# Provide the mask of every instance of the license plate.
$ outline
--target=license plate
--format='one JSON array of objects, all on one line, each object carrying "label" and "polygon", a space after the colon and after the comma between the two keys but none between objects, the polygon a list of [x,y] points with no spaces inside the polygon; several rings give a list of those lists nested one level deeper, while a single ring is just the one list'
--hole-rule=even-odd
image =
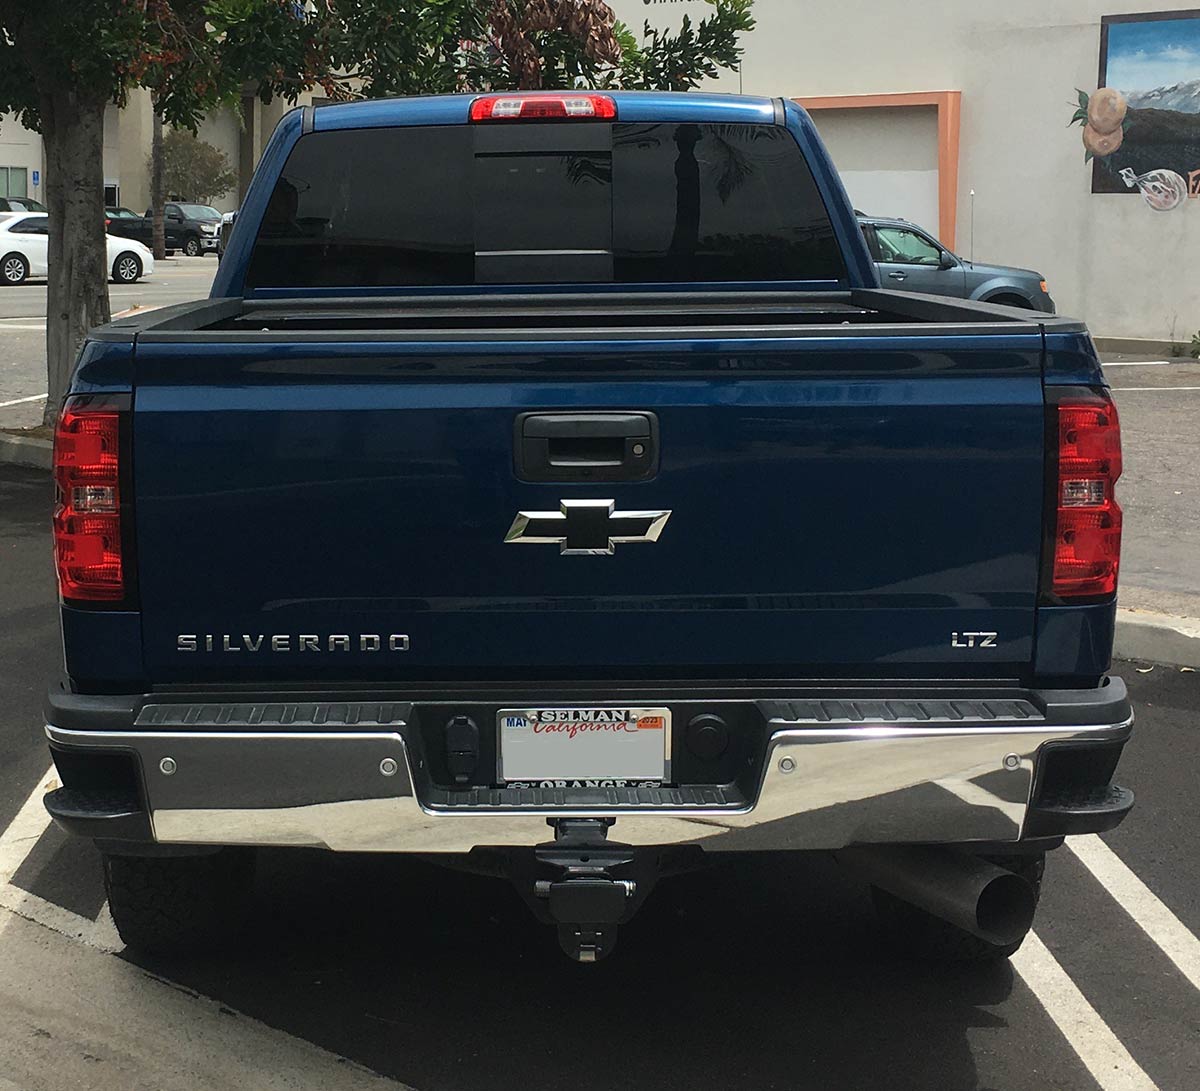
[{"label": "license plate", "polygon": [[667,779],[669,765],[671,714],[667,708],[642,708],[625,706],[594,708],[545,708],[503,709],[498,712],[499,778],[504,783],[524,783],[541,787],[625,786],[661,783]]}]

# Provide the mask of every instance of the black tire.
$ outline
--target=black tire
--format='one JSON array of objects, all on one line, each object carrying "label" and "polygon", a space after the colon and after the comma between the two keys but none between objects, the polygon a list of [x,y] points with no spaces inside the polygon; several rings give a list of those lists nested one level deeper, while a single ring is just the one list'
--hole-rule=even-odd
[{"label": "black tire", "polygon": [[9,285],[18,285],[23,283],[28,277],[30,269],[28,261],[21,254],[13,252],[6,255],[0,260],[0,282]]},{"label": "black tire", "polygon": [[129,284],[136,282],[142,275],[143,267],[140,259],[134,252],[121,252],[114,261],[111,272],[113,282]]},{"label": "black tire", "polygon": [[115,926],[126,945],[136,951],[155,955],[184,956],[235,943],[244,930],[252,902],[255,858],[252,848],[226,848],[213,855],[180,857],[144,857],[103,854],[104,884]]},{"label": "black tire", "polygon": [[188,236],[183,245],[183,253],[189,257],[195,257],[200,256],[202,252],[200,240],[197,236]]},{"label": "black tire", "polygon": [[[887,947],[899,955],[930,961],[968,963],[1007,959],[1019,949],[1025,937],[1006,945],[992,944],[918,908],[873,885],[871,891],[875,909],[883,930]],[[1042,853],[1028,856],[999,856],[987,857],[991,862],[1024,878],[1034,889],[1035,903],[1040,896],[1045,857]]]}]

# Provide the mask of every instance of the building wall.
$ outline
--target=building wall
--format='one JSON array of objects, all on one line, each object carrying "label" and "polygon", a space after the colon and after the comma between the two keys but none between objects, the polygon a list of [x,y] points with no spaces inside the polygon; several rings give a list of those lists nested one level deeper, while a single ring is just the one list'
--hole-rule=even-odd
[{"label": "building wall", "polygon": [[[958,250],[984,260],[1035,268],[1044,273],[1061,312],[1085,318],[1097,334],[1186,340],[1200,325],[1200,300],[1191,271],[1200,248],[1200,201],[1190,200],[1172,213],[1155,213],[1137,195],[1093,194],[1079,127],[1067,128],[1078,88],[1091,91],[1097,84],[1101,16],[1169,9],[1160,0],[1138,3],[1116,0],[1008,0],[1003,4],[942,0],[908,0],[903,4],[864,0],[841,0],[833,9],[814,0],[756,0],[757,30],[747,38],[742,71],[718,80],[718,89],[793,97],[954,90],[963,92],[958,208]],[[619,17],[639,31],[645,18],[661,26],[676,25],[685,12],[695,21],[711,10],[700,0],[610,0]],[[860,168],[864,139],[830,133],[835,156]],[[895,149],[880,120],[880,169],[894,169]],[[873,199],[870,211],[881,215],[891,211]],[[975,189],[973,218],[969,193]]]},{"label": "building wall", "polygon": [[[139,88],[131,90],[125,107],[108,106],[104,116],[103,170],[104,184],[119,186],[119,203],[141,214],[151,205],[148,162],[153,132],[153,110],[150,92]],[[202,120],[198,135],[224,152],[237,172],[244,157],[248,166],[243,177],[246,185],[277,122],[293,105],[279,98],[264,106],[252,97],[244,102],[242,115],[223,106]],[[28,196],[44,199],[44,160],[41,135],[23,127],[14,115],[0,115],[0,167],[25,167]],[[241,197],[237,186],[212,203],[222,212],[238,208]],[[41,183],[35,188],[32,184],[32,170],[41,171]],[[311,94],[300,97],[301,104],[311,101]]]},{"label": "building wall", "polygon": [[42,146],[40,136],[24,128],[14,115],[4,114],[0,116],[0,167],[16,167],[25,169],[26,191],[25,196],[41,199],[44,193],[44,185],[33,186],[33,171],[43,172]]},{"label": "building wall", "polygon": [[[234,170],[238,170],[240,154],[241,122],[237,114],[228,108],[222,107],[208,115],[202,123],[198,133],[199,138],[215,146],[225,154]],[[236,185],[231,191],[212,200],[212,205],[222,212],[234,210],[239,206],[239,195]]]},{"label": "building wall", "polygon": [[824,109],[813,113],[815,123],[832,156],[854,206],[870,214],[899,216],[937,229],[938,220],[938,138],[936,106],[919,106],[898,108]]},{"label": "building wall", "polygon": [[150,205],[150,182],[147,161],[151,145],[153,126],[153,111],[150,93],[142,88],[130,92],[127,104],[119,113],[117,125],[120,168],[120,203],[141,215]]},{"label": "building wall", "polygon": [[120,141],[120,111],[114,104],[106,107],[104,115],[103,152],[103,181],[106,188],[115,187],[118,203],[124,203],[124,196],[122,192],[122,163]]}]

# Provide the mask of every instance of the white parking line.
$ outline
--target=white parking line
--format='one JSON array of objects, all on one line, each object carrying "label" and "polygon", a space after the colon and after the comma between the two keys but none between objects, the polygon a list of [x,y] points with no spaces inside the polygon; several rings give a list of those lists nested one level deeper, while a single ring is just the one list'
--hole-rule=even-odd
[{"label": "white parking line", "polygon": [[24,397],[4,402],[0,402],[0,409],[22,404],[44,400],[49,396],[44,393],[39,395]]},{"label": "white parking line", "polygon": [[55,779],[55,771],[52,765],[42,777],[9,825],[0,835],[0,889],[9,886],[12,877],[49,824],[50,819],[42,803],[42,798]]},{"label": "white parking line", "polygon": [[1200,990],[1200,941],[1099,836],[1092,834],[1067,838],[1067,846],[1142,930],[1196,988]]},{"label": "white parking line", "polygon": [[[155,1045],[147,1057],[164,1056],[179,1065],[185,1052],[174,1048],[182,1033],[188,1062],[205,1057],[214,1069],[246,1070],[251,1063],[261,1066],[251,1077],[251,1087],[317,1087],[358,1091],[373,1088],[412,1091],[404,1085],[387,1079],[320,1046],[263,1023],[177,983],[114,960],[104,960],[103,967],[73,955],[69,980],[61,970],[47,979],[53,987],[67,979],[71,998],[47,1010],[44,1015],[69,1025],[81,998],[94,1005],[79,1042],[89,1034],[104,1035],[105,1049],[124,1066],[138,1065],[138,1053],[120,1039],[133,1026],[132,1036],[158,1034],[171,1046]],[[9,826],[0,833],[0,938],[18,916],[109,954],[123,949],[105,902],[95,922],[12,885],[11,879],[50,823],[42,796],[57,783],[53,766],[41,778]],[[34,1006],[15,1014],[23,1022],[43,999],[31,988],[23,988]],[[0,1091],[21,1087],[0,1076]],[[52,1075],[48,1086],[59,1086]],[[0,980],[0,986],[10,986],[10,980]],[[7,1024],[0,1032],[12,1033]]]},{"label": "white parking line", "polygon": [[0,333],[7,330],[22,331],[33,331],[44,332],[46,327],[44,322],[37,324],[24,323],[24,324],[11,323],[0,319]]},{"label": "white parking line", "polygon": [[1012,964],[1103,1091],[1156,1091],[1156,1085],[1140,1067],[1036,934],[1030,931],[1019,951],[1011,959]]},{"label": "white parking line", "polygon": [[[48,789],[56,783],[55,771],[52,765],[41,778],[10,824],[0,835],[0,907],[66,936],[108,951],[121,950],[121,945],[105,909],[98,922],[80,915],[12,885],[11,880],[49,825],[50,818],[43,804],[43,797]],[[0,912],[0,933],[4,932],[12,917]]]},{"label": "white parking line", "polygon": [[1185,361],[1158,360],[1156,361],[1132,361],[1110,362],[1102,362],[1102,368],[1125,367],[1146,367],[1169,366],[1180,366],[1186,363]]}]

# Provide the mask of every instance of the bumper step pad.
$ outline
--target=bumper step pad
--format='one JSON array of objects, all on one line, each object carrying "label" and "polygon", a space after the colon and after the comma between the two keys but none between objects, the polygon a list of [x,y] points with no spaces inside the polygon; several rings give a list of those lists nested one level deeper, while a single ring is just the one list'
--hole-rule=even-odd
[{"label": "bumper step pad", "polygon": [[1099,787],[1070,789],[1054,793],[1047,793],[1028,809],[1025,836],[1037,836],[1043,832],[1056,835],[1066,834],[1099,833],[1115,828],[1133,808],[1136,797],[1130,789],[1114,785]]}]

